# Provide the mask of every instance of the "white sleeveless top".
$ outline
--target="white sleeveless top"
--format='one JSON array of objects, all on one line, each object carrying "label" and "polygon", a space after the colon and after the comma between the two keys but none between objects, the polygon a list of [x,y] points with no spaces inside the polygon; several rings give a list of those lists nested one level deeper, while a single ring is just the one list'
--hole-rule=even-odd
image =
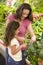
[{"label": "white sleeveless top", "polygon": [[[8,46],[8,53],[14,61],[21,61],[22,59],[22,51],[21,50],[15,54],[13,55],[12,55],[10,47]],[[10,46],[16,45],[16,49],[17,48],[20,46],[19,43],[16,38],[13,38],[11,41],[11,42]]]}]

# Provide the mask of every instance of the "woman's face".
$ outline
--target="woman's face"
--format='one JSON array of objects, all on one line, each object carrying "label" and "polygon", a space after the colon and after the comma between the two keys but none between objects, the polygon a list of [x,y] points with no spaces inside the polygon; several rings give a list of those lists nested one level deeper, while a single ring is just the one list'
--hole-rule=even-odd
[{"label": "woman's face", "polygon": [[28,9],[24,9],[22,13],[21,20],[25,19],[28,15],[30,11]]}]

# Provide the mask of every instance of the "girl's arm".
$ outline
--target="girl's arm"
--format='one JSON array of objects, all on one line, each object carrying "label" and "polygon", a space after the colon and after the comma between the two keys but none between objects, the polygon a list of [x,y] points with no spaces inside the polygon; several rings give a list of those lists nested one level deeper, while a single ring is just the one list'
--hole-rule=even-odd
[{"label": "girl's arm", "polygon": [[16,49],[16,45],[10,46],[11,52],[13,55],[15,54],[24,48],[28,47],[27,46],[27,44],[23,44],[21,45],[17,48]]}]

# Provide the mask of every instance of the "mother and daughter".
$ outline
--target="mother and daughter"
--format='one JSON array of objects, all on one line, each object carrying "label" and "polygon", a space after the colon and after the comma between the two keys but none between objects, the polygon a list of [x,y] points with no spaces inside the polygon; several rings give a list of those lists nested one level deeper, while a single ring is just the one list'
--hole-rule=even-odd
[{"label": "mother and daughter", "polygon": [[33,18],[32,14],[32,10],[30,5],[26,3],[22,3],[24,4],[21,4],[19,8],[17,9],[15,14],[10,14],[7,18],[6,25],[5,38],[5,45],[8,46],[8,55],[9,53],[8,60],[8,65],[25,65],[25,57],[24,52],[25,54],[25,49],[27,48],[27,44],[24,44],[23,41],[27,39],[26,38],[25,34],[28,32],[29,33],[31,38],[30,41],[32,43],[36,41],[36,37],[33,30],[32,25]]}]

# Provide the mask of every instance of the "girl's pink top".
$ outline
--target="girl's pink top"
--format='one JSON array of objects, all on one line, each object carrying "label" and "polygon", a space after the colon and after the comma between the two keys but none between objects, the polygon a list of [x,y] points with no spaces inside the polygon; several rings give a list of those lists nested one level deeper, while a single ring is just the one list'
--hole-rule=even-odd
[{"label": "girl's pink top", "polygon": [[[26,31],[28,26],[31,22],[27,19],[25,19],[22,23],[22,25],[20,25],[18,36],[23,37],[25,37]],[[8,17],[8,19],[11,21],[9,22],[14,21],[15,18],[14,17],[11,13]],[[20,43],[21,45],[21,42]]]}]

